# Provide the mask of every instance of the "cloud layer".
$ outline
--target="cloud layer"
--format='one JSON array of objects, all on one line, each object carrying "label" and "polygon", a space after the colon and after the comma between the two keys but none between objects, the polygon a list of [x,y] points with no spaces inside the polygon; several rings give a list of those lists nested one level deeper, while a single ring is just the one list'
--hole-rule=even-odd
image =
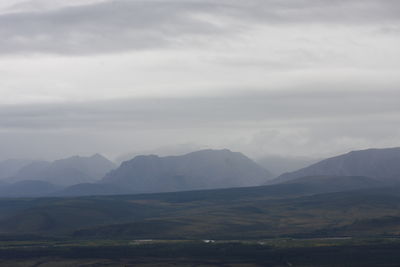
[{"label": "cloud layer", "polygon": [[207,38],[211,36],[231,35],[259,25],[333,24],[344,25],[399,24],[400,2],[392,0],[383,1],[375,0],[352,0],[348,1],[338,0],[331,1],[323,0],[303,0],[299,1],[279,0],[258,0],[240,1],[234,0],[208,1],[193,0],[187,1],[149,0],[145,1],[139,0],[130,1],[120,0],[89,3],[84,5],[60,7],[54,9],[32,10],[0,14],[0,36],[1,40],[0,49],[0,54],[22,53],[96,54],[129,51],[183,45],[197,38]]},{"label": "cloud layer", "polygon": [[74,154],[91,154],[98,152],[114,155],[138,151],[157,151],[157,147],[226,147],[256,156],[267,154],[323,156],[373,146],[398,146],[400,142],[400,112],[398,103],[400,78],[400,2],[395,0],[163,0],[5,0],[0,3],[0,145],[0,158],[19,157],[34,157],[57,158]]},{"label": "cloud layer", "polygon": [[337,89],[325,92],[317,91],[290,91],[265,93],[253,91],[237,95],[228,95],[216,97],[150,98],[68,103],[0,106],[0,130],[17,129],[90,129],[107,128],[111,126],[116,129],[171,129],[229,127],[256,127],[261,124],[298,124],[302,122],[316,122],[324,124],[332,120],[349,121],[355,122],[375,118],[379,119],[386,118],[390,121],[400,117],[400,107],[397,102],[400,97],[400,90],[387,90],[383,93],[375,91],[351,90],[343,90]]},{"label": "cloud layer", "polygon": [[[253,156],[260,156],[264,154],[283,154],[324,156],[334,151],[343,152],[350,148],[367,147],[376,144],[383,146],[388,145],[392,142],[400,142],[400,108],[397,100],[400,96],[399,90],[391,90],[383,94],[375,92],[345,91],[338,90],[325,93],[317,92],[253,93],[213,98],[187,98],[127,100],[120,100],[86,103],[69,103],[54,105],[29,105],[4,107],[0,109],[0,143],[7,147],[10,135],[21,136],[35,136],[39,144],[49,145],[56,140],[65,139],[66,143],[60,142],[56,145],[61,152],[74,148],[79,152],[82,146],[80,141],[71,145],[70,141],[79,138],[90,139],[90,143],[85,143],[83,151],[99,150],[114,155],[131,150],[139,150],[154,149],[160,146],[189,143],[194,144],[205,144],[218,147],[227,147],[244,151]],[[54,151],[50,151],[49,155],[53,156]]]}]

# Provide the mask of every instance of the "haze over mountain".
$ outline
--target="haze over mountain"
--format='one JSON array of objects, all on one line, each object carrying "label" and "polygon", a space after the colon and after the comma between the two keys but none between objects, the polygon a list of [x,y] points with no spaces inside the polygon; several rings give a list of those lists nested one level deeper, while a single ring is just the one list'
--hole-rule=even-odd
[{"label": "haze over mountain", "polygon": [[237,152],[233,152],[226,150],[205,150],[194,152],[180,156],[175,156],[161,157],[154,155],[142,156],[138,156],[129,161],[123,162],[119,168],[108,173],[102,181],[104,183],[116,185],[135,192],[157,192],[178,191],[200,189],[209,189],[235,187],[255,186],[263,183],[267,180],[272,178],[271,174],[256,163],[242,154]]},{"label": "haze over mountain", "polygon": [[31,163],[32,161],[33,160],[17,159],[9,159],[0,162],[0,179],[5,179],[13,176],[23,167]]},{"label": "haze over mountain", "polygon": [[116,167],[116,165],[104,157],[98,154],[88,157],[74,156],[69,158],[53,161],[55,162],[37,161],[32,163],[24,167],[9,180],[11,181],[36,180],[49,182],[56,185],[68,186],[81,183],[91,182],[95,182],[103,178],[105,174]]},{"label": "haze over mountain", "polygon": [[27,180],[38,180],[42,179],[42,177],[41,172],[51,165],[51,161],[47,161],[37,160],[38,161],[33,161],[30,163],[24,166],[8,179],[7,180],[11,182]]},{"label": "haze over mountain", "polygon": [[241,153],[224,150],[202,150],[178,156],[170,156],[162,157],[154,155],[143,155],[124,162],[116,170],[114,164],[102,156],[97,154],[90,157],[81,157],[77,156],[52,162],[40,161],[34,161],[19,170],[14,177],[2,181],[10,184],[0,184],[0,196],[66,196],[109,195],[181,191],[256,186],[264,184],[281,183],[290,185],[291,190],[296,190],[297,186],[312,188],[316,192],[325,192],[349,190],[383,186],[387,185],[400,177],[400,169],[398,165],[400,161],[400,148],[372,149],[356,151],[324,160],[310,166],[291,173],[284,174],[275,179],[271,173]]},{"label": "haze over mountain", "polygon": [[320,159],[305,157],[282,156],[276,155],[267,155],[257,158],[256,161],[257,163],[277,176],[287,172],[292,172],[308,166],[317,162],[321,160]]},{"label": "haze over mountain", "polygon": [[307,167],[294,172],[283,174],[273,181],[277,183],[288,181],[298,178],[308,176],[328,175],[329,176],[365,176],[379,179],[382,181],[400,181],[400,148],[387,148],[383,149],[371,149],[349,152],[349,153],[326,159]]}]

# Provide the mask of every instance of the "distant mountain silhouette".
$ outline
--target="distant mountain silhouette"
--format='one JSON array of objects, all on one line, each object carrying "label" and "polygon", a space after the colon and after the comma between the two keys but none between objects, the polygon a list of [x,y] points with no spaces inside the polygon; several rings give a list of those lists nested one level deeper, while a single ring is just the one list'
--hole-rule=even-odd
[{"label": "distant mountain silhouette", "polygon": [[260,185],[273,176],[269,172],[242,154],[237,152],[232,152],[228,150],[203,150],[179,156],[160,157],[155,155],[142,156],[138,156],[129,161],[123,162],[119,168],[108,173],[101,182],[116,185],[136,193],[147,192],[159,192],[178,191],[200,189],[207,189],[251,186]]},{"label": "distant mountain silhouette", "polygon": [[395,181],[400,182],[400,148],[388,148],[386,149],[372,149],[348,152],[350,153],[326,159],[310,166],[291,173],[286,173],[273,180],[272,182],[277,183],[288,181],[298,178],[308,176],[317,176],[321,175],[330,176],[363,176],[376,178],[382,181]]},{"label": "distant mountain silhouette", "polygon": [[90,157],[86,157],[74,156],[69,158],[53,161],[55,162],[37,161],[26,166],[19,171],[15,175],[10,181],[35,180],[46,181],[57,185],[68,186],[81,183],[94,182],[98,181],[107,173],[116,167],[115,164],[99,154],[96,154]]},{"label": "distant mountain silhouette", "polygon": [[15,175],[20,169],[29,164],[33,161],[32,160],[16,159],[9,159],[0,162],[0,180],[2,179],[6,179]]},{"label": "distant mountain silhouette", "polygon": [[42,173],[45,169],[51,165],[51,162],[47,161],[34,161],[29,164],[23,167],[13,176],[9,179],[11,182],[29,180],[40,180],[44,177],[42,177]]}]

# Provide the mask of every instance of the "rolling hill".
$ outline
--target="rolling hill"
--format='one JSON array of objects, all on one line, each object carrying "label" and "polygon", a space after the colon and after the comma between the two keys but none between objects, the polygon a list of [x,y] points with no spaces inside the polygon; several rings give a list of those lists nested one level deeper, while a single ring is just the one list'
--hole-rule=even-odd
[{"label": "rolling hill", "polygon": [[[62,198],[18,199],[8,199],[0,200],[0,234],[36,234],[50,236],[70,236],[78,238],[180,239],[196,238],[207,239],[213,238],[230,239],[294,236],[335,236],[348,232],[349,227],[356,227],[358,222],[371,219],[383,220],[389,216],[400,216],[400,187],[378,188],[371,178],[359,177],[323,177],[319,179],[312,177],[300,179],[296,182],[266,186],[151,194]],[[382,232],[395,233],[394,223],[387,223],[387,228],[381,229],[359,230],[358,234],[384,234]],[[331,186],[339,180],[351,179],[347,188]]]}]

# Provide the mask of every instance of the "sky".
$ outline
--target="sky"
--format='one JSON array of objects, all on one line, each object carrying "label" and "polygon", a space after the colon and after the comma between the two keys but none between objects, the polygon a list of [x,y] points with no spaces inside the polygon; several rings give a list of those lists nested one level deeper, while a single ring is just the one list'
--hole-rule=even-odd
[{"label": "sky", "polygon": [[205,148],[227,148],[257,158],[267,155],[321,157],[372,147],[400,147],[400,0],[128,0],[0,0],[0,159],[17,158],[56,159],[74,155],[89,155],[98,152],[115,159],[124,155],[147,153],[177,154]]}]

